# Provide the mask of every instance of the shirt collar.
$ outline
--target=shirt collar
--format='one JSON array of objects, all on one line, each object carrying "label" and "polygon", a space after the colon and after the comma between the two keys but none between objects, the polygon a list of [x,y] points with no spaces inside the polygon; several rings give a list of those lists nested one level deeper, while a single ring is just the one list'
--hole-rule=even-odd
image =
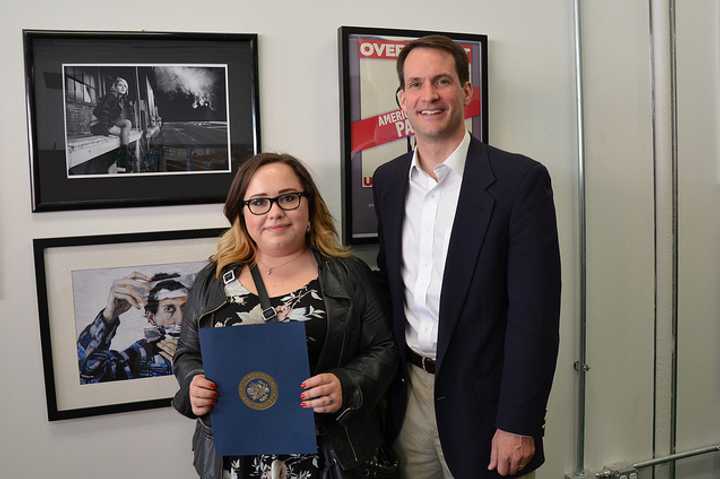
[{"label": "shirt collar", "polygon": [[[462,140],[453,152],[449,155],[447,159],[437,166],[435,168],[436,171],[440,171],[445,168],[448,168],[453,171],[461,177],[463,176],[468,151],[471,137],[467,129]],[[413,173],[422,171],[418,161],[418,153],[417,146],[414,150],[408,175],[409,178],[412,178]],[[442,177],[445,175],[438,175],[438,177]]]}]

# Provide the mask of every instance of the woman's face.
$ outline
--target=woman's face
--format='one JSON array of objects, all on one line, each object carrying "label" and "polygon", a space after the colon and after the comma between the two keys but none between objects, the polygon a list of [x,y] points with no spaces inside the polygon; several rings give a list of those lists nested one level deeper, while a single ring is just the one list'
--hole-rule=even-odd
[{"label": "woman's face", "polygon": [[120,79],[116,81],[115,88],[118,93],[122,95],[123,95],[127,94],[128,90],[128,86],[126,81],[121,79]]},{"label": "woman's face", "polygon": [[[307,198],[301,197],[299,208],[291,210],[284,210],[274,201],[266,214],[256,215],[251,213],[248,206],[244,206],[242,212],[249,235],[255,242],[260,255],[277,256],[289,255],[306,248],[306,233],[309,222],[309,208]],[[272,198],[288,193],[304,191],[302,184],[292,168],[284,163],[277,162],[265,165],[259,168],[251,180],[244,196],[244,200],[261,197]]]}]

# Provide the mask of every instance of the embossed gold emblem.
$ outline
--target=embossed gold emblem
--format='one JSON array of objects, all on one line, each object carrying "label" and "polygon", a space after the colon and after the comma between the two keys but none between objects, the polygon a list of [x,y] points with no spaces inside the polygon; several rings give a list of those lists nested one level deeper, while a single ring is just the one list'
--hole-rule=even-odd
[{"label": "embossed gold emblem", "polygon": [[246,374],[241,380],[238,387],[238,391],[240,399],[248,408],[259,411],[266,410],[270,408],[276,404],[278,397],[278,387],[277,383],[273,377],[263,372],[257,371],[253,371]]}]

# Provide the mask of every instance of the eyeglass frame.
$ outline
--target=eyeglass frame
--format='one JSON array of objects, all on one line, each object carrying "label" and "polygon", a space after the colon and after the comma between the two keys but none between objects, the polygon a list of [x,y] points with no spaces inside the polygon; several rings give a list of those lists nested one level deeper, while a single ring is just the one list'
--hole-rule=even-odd
[{"label": "eyeglass frame", "polygon": [[[298,192],[290,192],[281,194],[274,197],[258,196],[242,201],[242,205],[247,208],[250,213],[256,216],[261,216],[266,214],[271,211],[273,204],[277,204],[280,209],[284,211],[293,211],[299,208],[302,202],[303,197],[308,199],[312,197],[311,193],[304,191],[300,191]],[[270,205],[267,210],[261,213],[254,213],[249,204],[252,202],[259,199],[270,200]],[[285,208],[279,203],[278,199],[289,196],[298,196],[298,205],[292,208]]]}]

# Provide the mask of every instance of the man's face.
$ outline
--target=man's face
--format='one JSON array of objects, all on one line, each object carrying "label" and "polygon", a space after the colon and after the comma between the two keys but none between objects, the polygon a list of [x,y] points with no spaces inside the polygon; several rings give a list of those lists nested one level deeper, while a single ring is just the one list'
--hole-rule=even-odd
[{"label": "man's face", "polygon": [[180,297],[164,299],[159,300],[157,313],[153,317],[152,319],[157,326],[167,327],[180,324],[182,320],[182,307],[187,301],[187,296],[182,296]]},{"label": "man's face", "polygon": [[442,50],[420,47],[412,50],[408,55],[404,64],[405,87],[399,93],[400,106],[410,121],[419,141],[436,141],[452,138],[464,131],[464,108],[470,101],[472,94],[472,85],[468,82],[461,86],[455,67],[455,61],[451,54]]}]

